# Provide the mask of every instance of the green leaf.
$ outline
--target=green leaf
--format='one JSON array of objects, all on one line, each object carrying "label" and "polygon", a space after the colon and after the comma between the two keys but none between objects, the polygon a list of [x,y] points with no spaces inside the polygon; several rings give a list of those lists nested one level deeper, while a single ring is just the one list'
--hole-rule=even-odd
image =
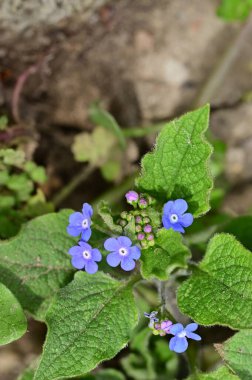
[{"label": "green leaf", "polygon": [[183,245],[182,240],[181,234],[172,230],[167,230],[163,228],[157,234],[155,241],[155,246],[144,250],[142,250],[141,261],[141,270],[142,276],[146,279],[156,278],[160,280],[166,280],[172,271],[177,268],[187,268],[187,261],[190,256],[190,253],[187,247]]},{"label": "green leaf", "polygon": [[[94,374],[89,374],[79,377],[73,379],[67,378],[70,380],[121,380],[125,380],[125,379],[124,375],[120,372],[114,369],[107,368],[99,371]],[[17,380],[33,380],[34,375],[36,370],[34,365],[31,367],[26,369],[20,376]],[[66,379],[65,376],[64,379]]]},{"label": "green leaf", "polygon": [[192,277],[181,285],[178,291],[178,304],[180,309],[183,313],[188,315],[199,324],[208,325],[218,324],[230,327],[234,329],[241,329],[252,328],[252,283],[251,279],[252,267],[252,256],[251,252],[245,249],[233,236],[223,233],[213,237],[209,244],[205,257],[194,271]]},{"label": "green leaf", "polygon": [[9,195],[1,195],[0,200],[0,209],[7,209],[12,208],[15,204],[15,198],[13,196]]},{"label": "green leaf", "polygon": [[7,169],[2,169],[1,167],[0,176],[0,185],[5,185],[7,182],[9,178],[9,174]]},{"label": "green leaf", "polygon": [[249,15],[252,8],[252,1],[250,0],[222,0],[220,5],[217,11],[218,16],[222,18],[227,21],[245,20]]},{"label": "green leaf", "polygon": [[53,213],[36,218],[26,224],[15,238],[0,244],[0,276],[1,280],[14,294],[24,308],[29,311],[40,319],[42,319],[52,296],[57,292],[59,288],[67,284],[73,278],[73,269],[70,263],[70,257],[67,253],[70,247],[74,244],[75,240],[67,235],[66,231],[66,227],[68,223],[69,210],[65,210],[59,213]]},{"label": "green leaf", "polygon": [[164,127],[158,137],[154,151],[145,155],[142,161],[142,175],[135,181],[140,190],[149,193],[165,202],[169,199],[176,199],[183,198],[189,203],[189,212],[192,212],[196,218],[209,210],[209,204],[210,192],[212,188],[212,179],[209,172],[208,163],[209,157],[212,151],[210,144],[205,140],[204,133],[208,127],[209,119],[209,106],[207,105],[197,110],[189,113],[171,122]]},{"label": "green leaf", "polygon": [[6,149],[1,149],[0,152],[0,157],[2,157],[4,164],[12,166],[17,166],[15,167],[21,168],[25,160],[25,154],[22,150]]},{"label": "green leaf", "polygon": [[113,181],[119,178],[121,171],[121,162],[119,161],[110,160],[101,167],[101,172],[104,179],[108,181]]},{"label": "green leaf", "polygon": [[21,173],[23,174],[14,174],[10,176],[6,184],[7,188],[15,192],[19,201],[27,201],[34,188],[33,182],[29,179],[25,173]]},{"label": "green leaf", "polygon": [[110,359],[116,355],[127,343],[130,337],[132,330],[137,322],[137,313],[131,284],[115,280],[101,272],[91,275],[84,272],[78,272],[73,282],[61,290],[47,313],[46,320],[48,327],[48,333],[42,358],[34,380],[51,380],[69,376],[79,376],[93,369],[102,361]]},{"label": "green leaf", "polygon": [[122,227],[119,225],[115,224],[113,218],[111,214],[111,210],[109,207],[108,202],[102,201],[98,204],[97,211],[98,209],[98,214],[101,218],[104,223],[109,229],[110,231],[120,235],[121,233],[122,235]]},{"label": "green leaf", "polygon": [[239,380],[239,378],[235,375],[230,372],[226,367],[221,367],[216,370],[216,371],[208,373],[198,373],[187,378],[187,380]]},{"label": "green leaf", "polygon": [[24,169],[33,181],[39,183],[39,184],[43,184],[46,180],[47,178],[46,173],[44,167],[36,165],[34,162],[30,161],[29,161],[25,163],[24,168]]},{"label": "green leaf", "polygon": [[95,104],[93,104],[90,108],[89,112],[89,116],[91,121],[98,126],[103,126],[101,127],[105,128],[114,134],[117,138],[119,142],[122,149],[126,148],[126,140],[122,131],[120,127],[112,115]]},{"label": "green leaf", "polygon": [[244,330],[239,332],[229,339],[222,345],[217,343],[215,346],[222,358],[233,371],[238,375],[241,380],[252,380],[252,330]]},{"label": "green leaf", "polygon": [[27,323],[26,318],[22,309],[19,303],[15,297],[7,287],[0,283],[0,319],[1,323],[0,336],[0,345],[6,344],[18,339],[26,332],[27,328]]},{"label": "green leaf", "polygon": [[89,162],[93,165],[99,167],[103,165],[110,157],[110,155],[114,148],[117,142],[114,136],[108,131],[101,127],[96,127],[92,134],[86,133],[82,133],[75,136],[74,142],[72,146],[72,150],[76,161],[85,162]]},{"label": "green leaf", "polygon": [[252,241],[251,237],[252,225],[252,216],[242,216],[234,219],[227,223],[223,229],[222,227],[222,231],[233,235],[244,245],[244,247],[252,251]]}]

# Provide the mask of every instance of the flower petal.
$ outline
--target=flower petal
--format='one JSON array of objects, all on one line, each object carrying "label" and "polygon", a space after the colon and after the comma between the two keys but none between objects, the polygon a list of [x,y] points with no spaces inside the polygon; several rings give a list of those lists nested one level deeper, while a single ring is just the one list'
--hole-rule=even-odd
[{"label": "flower petal", "polygon": [[186,332],[192,332],[196,330],[197,330],[198,326],[198,324],[196,323],[192,323],[188,324],[185,328]]},{"label": "flower petal", "polygon": [[133,245],[130,249],[130,253],[128,257],[129,258],[137,260],[140,258],[141,254],[141,250],[138,248],[140,247],[134,246]]},{"label": "flower petal", "polygon": [[72,213],[69,217],[69,224],[72,225],[81,225],[83,218],[83,217],[82,213],[78,212],[76,212]]},{"label": "flower petal", "polygon": [[104,243],[104,248],[108,251],[114,252],[119,250],[120,248],[120,246],[116,238],[108,238]]},{"label": "flower petal", "polygon": [[90,219],[93,214],[93,209],[91,205],[87,203],[84,203],[83,206],[82,211],[83,215],[87,215]]},{"label": "flower petal", "polygon": [[132,242],[128,237],[124,236],[119,236],[121,237],[117,237],[119,238],[117,239],[120,245],[120,247],[131,247],[132,243]]},{"label": "flower petal", "polygon": [[95,261],[100,262],[102,260],[102,256],[100,251],[97,249],[93,249],[92,252],[92,259]]},{"label": "flower petal", "polygon": [[90,239],[92,232],[90,228],[86,228],[88,229],[82,230],[81,238],[85,241],[88,241]]},{"label": "flower petal", "polygon": [[81,255],[83,250],[80,246],[74,246],[70,248],[68,252],[70,255],[75,256]]},{"label": "flower petal", "polygon": [[134,269],[136,264],[134,260],[129,258],[130,257],[126,257],[121,260],[121,268],[126,271],[129,271]]},{"label": "flower petal", "polygon": [[119,265],[121,261],[121,256],[117,253],[113,252],[113,253],[108,254],[106,258],[107,263],[112,267],[115,267]]},{"label": "flower petal", "polygon": [[192,332],[187,332],[187,337],[194,340],[199,341],[201,340],[201,337],[199,335]]},{"label": "flower petal", "polygon": [[86,241],[80,240],[78,243],[81,248],[82,246],[82,251],[85,250],[87,250],[91,252],[92,250],[92,248]]},{"label": "flower petal", "polygon": [[188,205],[186,201],[182,199],[178,199],[174,201],[174,203],[173,210],[177,212],[178,214],[182,214],[188,209]]},{"label": "flower petal", "polygon": [[168,229],[172,228],[173,225],[171,224],[168,216],[164,215],[163,214],[162,221],[164,228]]},{"label": "flower petal", "polygon": [[184,229],[179,222],[178,223],[172,224],[172,226],[173,230],[177,232],[184,233],[185,231]]},{"label": "flower petal", "polygon": [[163,210],[163,214],[168,215],[170,214],[174,204],[174,201],[168,201],[164,206]]},{"label": "flower petal", "polygon": [[172,335],[175,335],[179,333],[182,332],[182,331],[184,328],[182,324],[180,323],[176,323],[178,324],[174,324],[172,327],[171,325],[170,332]]},{"label": "flower petal", "polygon": [[77,269],[83,269],[85,265],[86,261],[81,255],[77,255],[79,256],[73,256],[71,260],[72,265]]},{"label": "flower petal", "polygon": [[70,224],[67,228],[67,233],[70,235],[75,237],[81,234],[82,228],[81,226],[70,226]]},{"label": "flower petal", "polygon": [[90,274],[93,274],[97,272],[98,268],[98,266],[96,262],[91,260],[89,260],[88,262],[87,260],[85,267],[85,271]]},{"label": "flower petal", "polygon": [[187,227],[191,225],[192,224],[194,219],[192,214],[191,213],[187,213],[183,215],[180,218],[180,223],[181,223],[183,227]]},{"label": "flower petal", "polygon": [[184,337],[180,338],[178,337],[174,337],[170,340],[169,347],[171,351],[174,351],[178,353],[182,353],[185,352],[188,346],[188,343],[186,338]]}]

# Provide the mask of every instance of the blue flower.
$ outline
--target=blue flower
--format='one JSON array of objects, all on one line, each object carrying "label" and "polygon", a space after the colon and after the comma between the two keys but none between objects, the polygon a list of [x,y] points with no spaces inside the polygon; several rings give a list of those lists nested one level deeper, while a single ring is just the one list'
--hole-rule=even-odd
[{"label": "blue flower", "polygon": [[164,206],[162,219],[163,225],[166,229],[170,229],[171,228],[175,231],[177,231],[183,233],[185,232],[184,227],[186,227],[190,226],[193,222],[193,217],[191,213],[186,213],[184,212],[188,209],[188,205],[186,201],[182,199],[178,199],[174,201],[168,201]]},{"label": "blue flower", "polygon": [[110,238],[105,241],[104,248],[108,251],[112,252],[108,254],[106,259],[108,264],[112,267],[115,267],[121,264],[121,268],[126,271],[129,271],[135,268],[135,260],[139,259],[141,255],[140,249],[136,246],[132,246],[132,242],[129,238],[124,236],[121,236],[117,238]]},{"label": "blue flower", "polygon": [[171,351],[174,351],[178,353],[182,353],[185,352],[188,347],[188,345],[187,338],[189,338],[200,342],[201,338],[198,334],[192,333],[198,328],[198,324],[194,323],[189,324],[184,328],[182,324],[178,323],[173,325],[172,325],[170,329],[170,334],[174,335],[174,337],[170,339],[169,347]]},{"label": "blue flower", "polygon": [[91,216],[93,215],[93,211],[92,206],[87,203],[83,203],[82,213],[78,212],[75,212],[69,216],[69,224],[67,228],[67,231],[69,235],[74,236],[79,236],[81,233],[81,239],[85,241],[89,241],[91,234],[91,227],[90,229],[91,221]]},{"label": "blue flower", "polygon": [[90,274],[94,274],[98,270],[98,266],[96,262],[100,262],[102,258],[102,256],[99,250],[97,249],[93,249],[90,245],[83,241],[80,241],[78,246],[74,246],[70,248],[69,253],[72,257],[71,261],[73,266],[77,269],[82,269],[86,271],[86,272]]}]

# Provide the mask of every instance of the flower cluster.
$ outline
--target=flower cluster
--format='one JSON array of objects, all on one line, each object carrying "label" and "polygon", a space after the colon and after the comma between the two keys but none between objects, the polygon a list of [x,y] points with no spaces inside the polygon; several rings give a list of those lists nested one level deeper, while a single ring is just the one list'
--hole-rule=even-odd
[{"label": "flower cluster", "polygon": [[144,312],[144,316],[150,319],[149,326],[152,330],[154,335],[158,335],[163,336],[170,334],[174,336],[170,339],[169,346],[170,350],[178,353],[182,353],[186,351],[188,347],[188,343],[187,338],[198,341],[202,340],[198,334],[194,333],[198,328],[198,324],[194,323],[190,323],[185,327],[180,323],[173,324],[170,320],[159,321],[157,317],[158,312],[154,311],[149,314]]},{"label": "flower cluster", "polygon": [[[92,234],[91,223],[91,218],[93,214],[93,209],[88,203],[84,203],[82,210],[82,213],[76,212],[70,215],[67,230],[68,234],[75,237],[80,235],[81,239],[77,245],[70,248],[69,253],[72,257],[71,261],[73,266],[77,269],[86,271],[87,273],[92,274],[96,273],[98,269],[98,264],[96,263],[102,260],[101,252],[96,248],[92,248],[87,242],[90,238]],[[126,236],[121,236],[117,238],[108,238],[104,243],[104,249],[110,252],[106,258],[107,263],[112,267],[116,267],[120,265],[124,271],[132,271],[135,267],[135,260],[139,259],[141,255],[139,247],[132,245],[132,241]]]},{"label": "flower cluster", "polygon": [[[78,244],[70,249],[69,253],[72,257],[72,264],[75,268],[84,270],[91,274],[97,272],[98,268],[98,264],[102,259],[101,253],[97,248],[93,248],[87,243],[91,237],[92,233],[92,224],[93,208],[87,203],[83,204],[82,212],[75,212],[70,215],[67,230],[68,234],[75,237],[80,236],[80,240]],[[133,206],[135,210],[127,212],[125,211],[121,213],[120,226],[125,227],[129,222],[133,221],[135,226],[135,234],[138,244],[144,249],[154,246],[155,242],[155,233],[150,216],[150,206],[156,203],[153,198],[144,194],[139,194],[132,190],[125,194],[127,202]],[[121,236],[109,238],[104,242],[104,247],[106,251],[110,252],[106,258],[107,263],[112,267],[116,267],[120,265],[123,270],[128,271],[135,269],[135,260],[139,259],[141,255],[140,249],[137,245],[133,245],[132,241],[127,236]],[[164,228],[169,229],[171,228],[176,231],[181,233],[185,232],[184,228],[189,226],[193,223],[193,218],[192,214],[186,212],[188,208],[187,202],[181,198],[174,201],[168,201],[163,208],[162,223]]]},{"label": "flower cluster", "polygon": [[[155,204],[155,200],[150,196],[143,194],[139,194],[135,191],[131,190],[125,196],[128,203],[134,207],[134,210],[128,212],[124,211],[121,214],[120,226],[125,227],[134,217],[136,239],[138,240],[142,248],[145,249],[155,245],[155,233],[149,214],[149,207]],[[171,200],[164,204],[162,218],[163,227],[167,229],[172,229],[177,232],[183,233],[185,232],[185,228],[191,225],[193,221],[193,217],[191,213],[186,213],[188,206],[187,202],[181,198],[174,201]]]}]

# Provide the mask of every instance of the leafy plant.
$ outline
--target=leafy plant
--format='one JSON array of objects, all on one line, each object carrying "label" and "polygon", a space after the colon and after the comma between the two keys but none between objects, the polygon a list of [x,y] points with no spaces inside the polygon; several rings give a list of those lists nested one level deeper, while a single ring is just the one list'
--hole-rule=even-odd
[{"label": "leafy plant", "polygon": [[[46,176],[45,169],[34,162],[26,159],[25,153],[21,146],[7,147],[0,148],[0,238],[8,238],[17,234],[23,222],[24,222],[34,217],[53,210],[52,205],[46,202],[45,196],[40,186],[46,182]],[[0,130],[4,130],[8,128],[8,120],[4,115],[0,119]]]},{"label": "leafy plant", "polygon": [[252,7],[252,1],[250,0],[221,0],[220,6],[219,7],[217,11],[217,14],[222,18],[228,21],[243,20],[245,20],[249,15],[251,11]]},{"label": "leafy plant", "polygon": [[[107,202],[101,202],[95,210],[86,202],[81,211],[64,210],[35,218],[26,224],[15,238],[0,244],[0,272],[3,289],[19,305],[13,323],[21,320],[19,329],[14,336],[7,327],[4,331],[4,343],[18,338],[25,330],[25,321],[21,307],[35,318],[45,322],[48,328],[47,336],[39,363],[26,371],[20,379],[49,380],[76,377],[80,379],[122,379],[126,377],[138,380],[172,379],[189,375],[189,379],[249,379],[252,373],[249,359],[251,355],[250,340],[252,321],[251,277],[252,263],[248,234],[238,230],[239,223],[218,215],[211,215],[210,228],[200,221],[210,209],[213,180],[210,170],[210,159],[212,148],[205,136],[209,120],[209,106],[207,105],[175,120],[163,127],[154,149],[141,160],[141,172],[136,179],[136,189],[126,192],[127,209],[120,214],[111,211]],[[111,149],[113,139],[102,144],[100,149],[92,151],[90,144],[100,143],[100,136],[112,132],[121,149],[125,149],[125,140],[114,120],[95,109],[92,118],[104,128],[96,130],[83,140],[88,141],[83,151],[78,148],[75,153],[99,166]],[[215,346],[227,365],[205,374],[198,362],[201,339],[204,346],[208,326],[227,326],[239,331],[225,343]],[[116,369],[104,369],[102,363],[113,358],[126,347],[129,341],[129,348],[124,350],[118,361]],[[36,179],[40,176],[33,173],[34,165],[26,165],[26,171]],[[181,376],[181,358],[188,361],[187,369]],[[11,310],[6,306],[5,313],[12,320]],[[18,158],[7,155],[7,159],[20,162]],[[178,308],[172,295],[177,291]],[[240,237],[246,247],[242,246],[235,236]],[[205,253],[205,244],[210,239]],[[212,236],[219,229],[219,234]]]}]

